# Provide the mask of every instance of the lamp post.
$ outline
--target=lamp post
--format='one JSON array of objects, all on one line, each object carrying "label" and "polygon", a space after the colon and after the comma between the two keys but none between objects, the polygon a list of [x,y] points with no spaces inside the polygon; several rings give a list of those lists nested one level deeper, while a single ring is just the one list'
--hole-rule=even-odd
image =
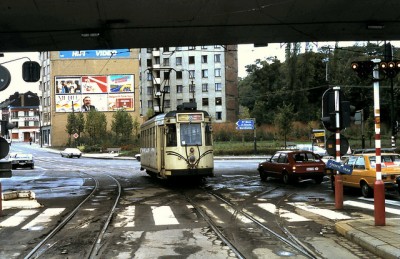
[{"label": "lamp post", "polygon": [[42,109],[42,105],[39,105],[39,135],[40,133],[39,137],[40,145],[41,149],[43,146],[43,140],[42,125],[42,119],[41,121],[42,115],[41,117]]}]

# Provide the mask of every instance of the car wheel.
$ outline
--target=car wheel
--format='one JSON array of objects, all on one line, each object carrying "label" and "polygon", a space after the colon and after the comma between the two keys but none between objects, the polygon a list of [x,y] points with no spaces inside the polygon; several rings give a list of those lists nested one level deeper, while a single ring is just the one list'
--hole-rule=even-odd
[{"label": "car wheel", "polygon": [[78,155],[77,158],[80,158],[81,156],[82,155]]},{"label": "car wheel", "polygon": [[286,184],[289,184],[291,181],[289,174],[286,172],[284,172],[283,175],[282,180],[283,178],[283,182]]},{"label": "car wheel", "polygon": [[34,169],[34,165],[33,166],[32,164],[31,169]]},{"label": "car wheel", "polygon": [[371,187],[365,182],[362,182],[361,185],[361,190],[363,197],[368,198],[372,197],[373,195],[373,191]]},{"label": "car wheel", "polygon": [[61,153],[61,157],[64,157],[63,153],[62,155]]}]

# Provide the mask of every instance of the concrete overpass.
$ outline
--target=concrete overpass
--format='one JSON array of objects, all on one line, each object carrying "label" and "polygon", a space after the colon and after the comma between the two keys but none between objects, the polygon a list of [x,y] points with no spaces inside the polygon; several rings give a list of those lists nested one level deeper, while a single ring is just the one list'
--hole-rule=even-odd
[{"label": "concrete overpass", "polygon": [[0,5],[0,52],[23,51],[101,49],[146,47],[252,43],[259,44],[282,42],[301,42],[361,40],[400,40],[400,1],[390,0],[244,0],[135,0],[1,0]]}]

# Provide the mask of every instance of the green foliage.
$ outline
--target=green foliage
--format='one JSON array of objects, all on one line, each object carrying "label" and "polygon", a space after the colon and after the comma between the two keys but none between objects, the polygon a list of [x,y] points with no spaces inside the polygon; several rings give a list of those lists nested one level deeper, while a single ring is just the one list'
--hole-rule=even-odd
[{"label": "green foliage", "polygon": [[286,146],[287,138],[288,136],[291,132],[293,128],[293,117],[294,119],[293,105],[286,105],[285,103],[280,107],[278,107],[278,111],[275,117],[275,124],[278,128],[277,135],[282,139],[283,137],[284,143],[285,148]]},{"label": "green foliage", "polygon": [[126,143],[130,141],[131,140],[133,131],[134,125],[132,117],[128,112],[123,109],[116,111],[113,115],[113,119],[111,127],[111,129],[114,133],[116,138],[116,143],[120,144],[125,142]]},{"label": "green foliage", "polygon": [[89,143],[90,145],[99,144],[103,142],[101,141],[105,139],[108,137],[107,132],[107,122],[105,114],[101,112],[94,110],[90,110],[92,111],[87,112],[86,120],[85,131],[89,136]]}]

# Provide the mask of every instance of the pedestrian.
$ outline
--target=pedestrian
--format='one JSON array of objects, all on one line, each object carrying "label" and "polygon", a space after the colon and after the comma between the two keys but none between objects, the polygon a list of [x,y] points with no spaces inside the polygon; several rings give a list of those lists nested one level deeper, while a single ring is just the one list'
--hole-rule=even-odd
[{"label": "pedestrian", "polygon": [[29,142],[31,146],[32,143],[32,139],[33,138],[29,137]]}]

